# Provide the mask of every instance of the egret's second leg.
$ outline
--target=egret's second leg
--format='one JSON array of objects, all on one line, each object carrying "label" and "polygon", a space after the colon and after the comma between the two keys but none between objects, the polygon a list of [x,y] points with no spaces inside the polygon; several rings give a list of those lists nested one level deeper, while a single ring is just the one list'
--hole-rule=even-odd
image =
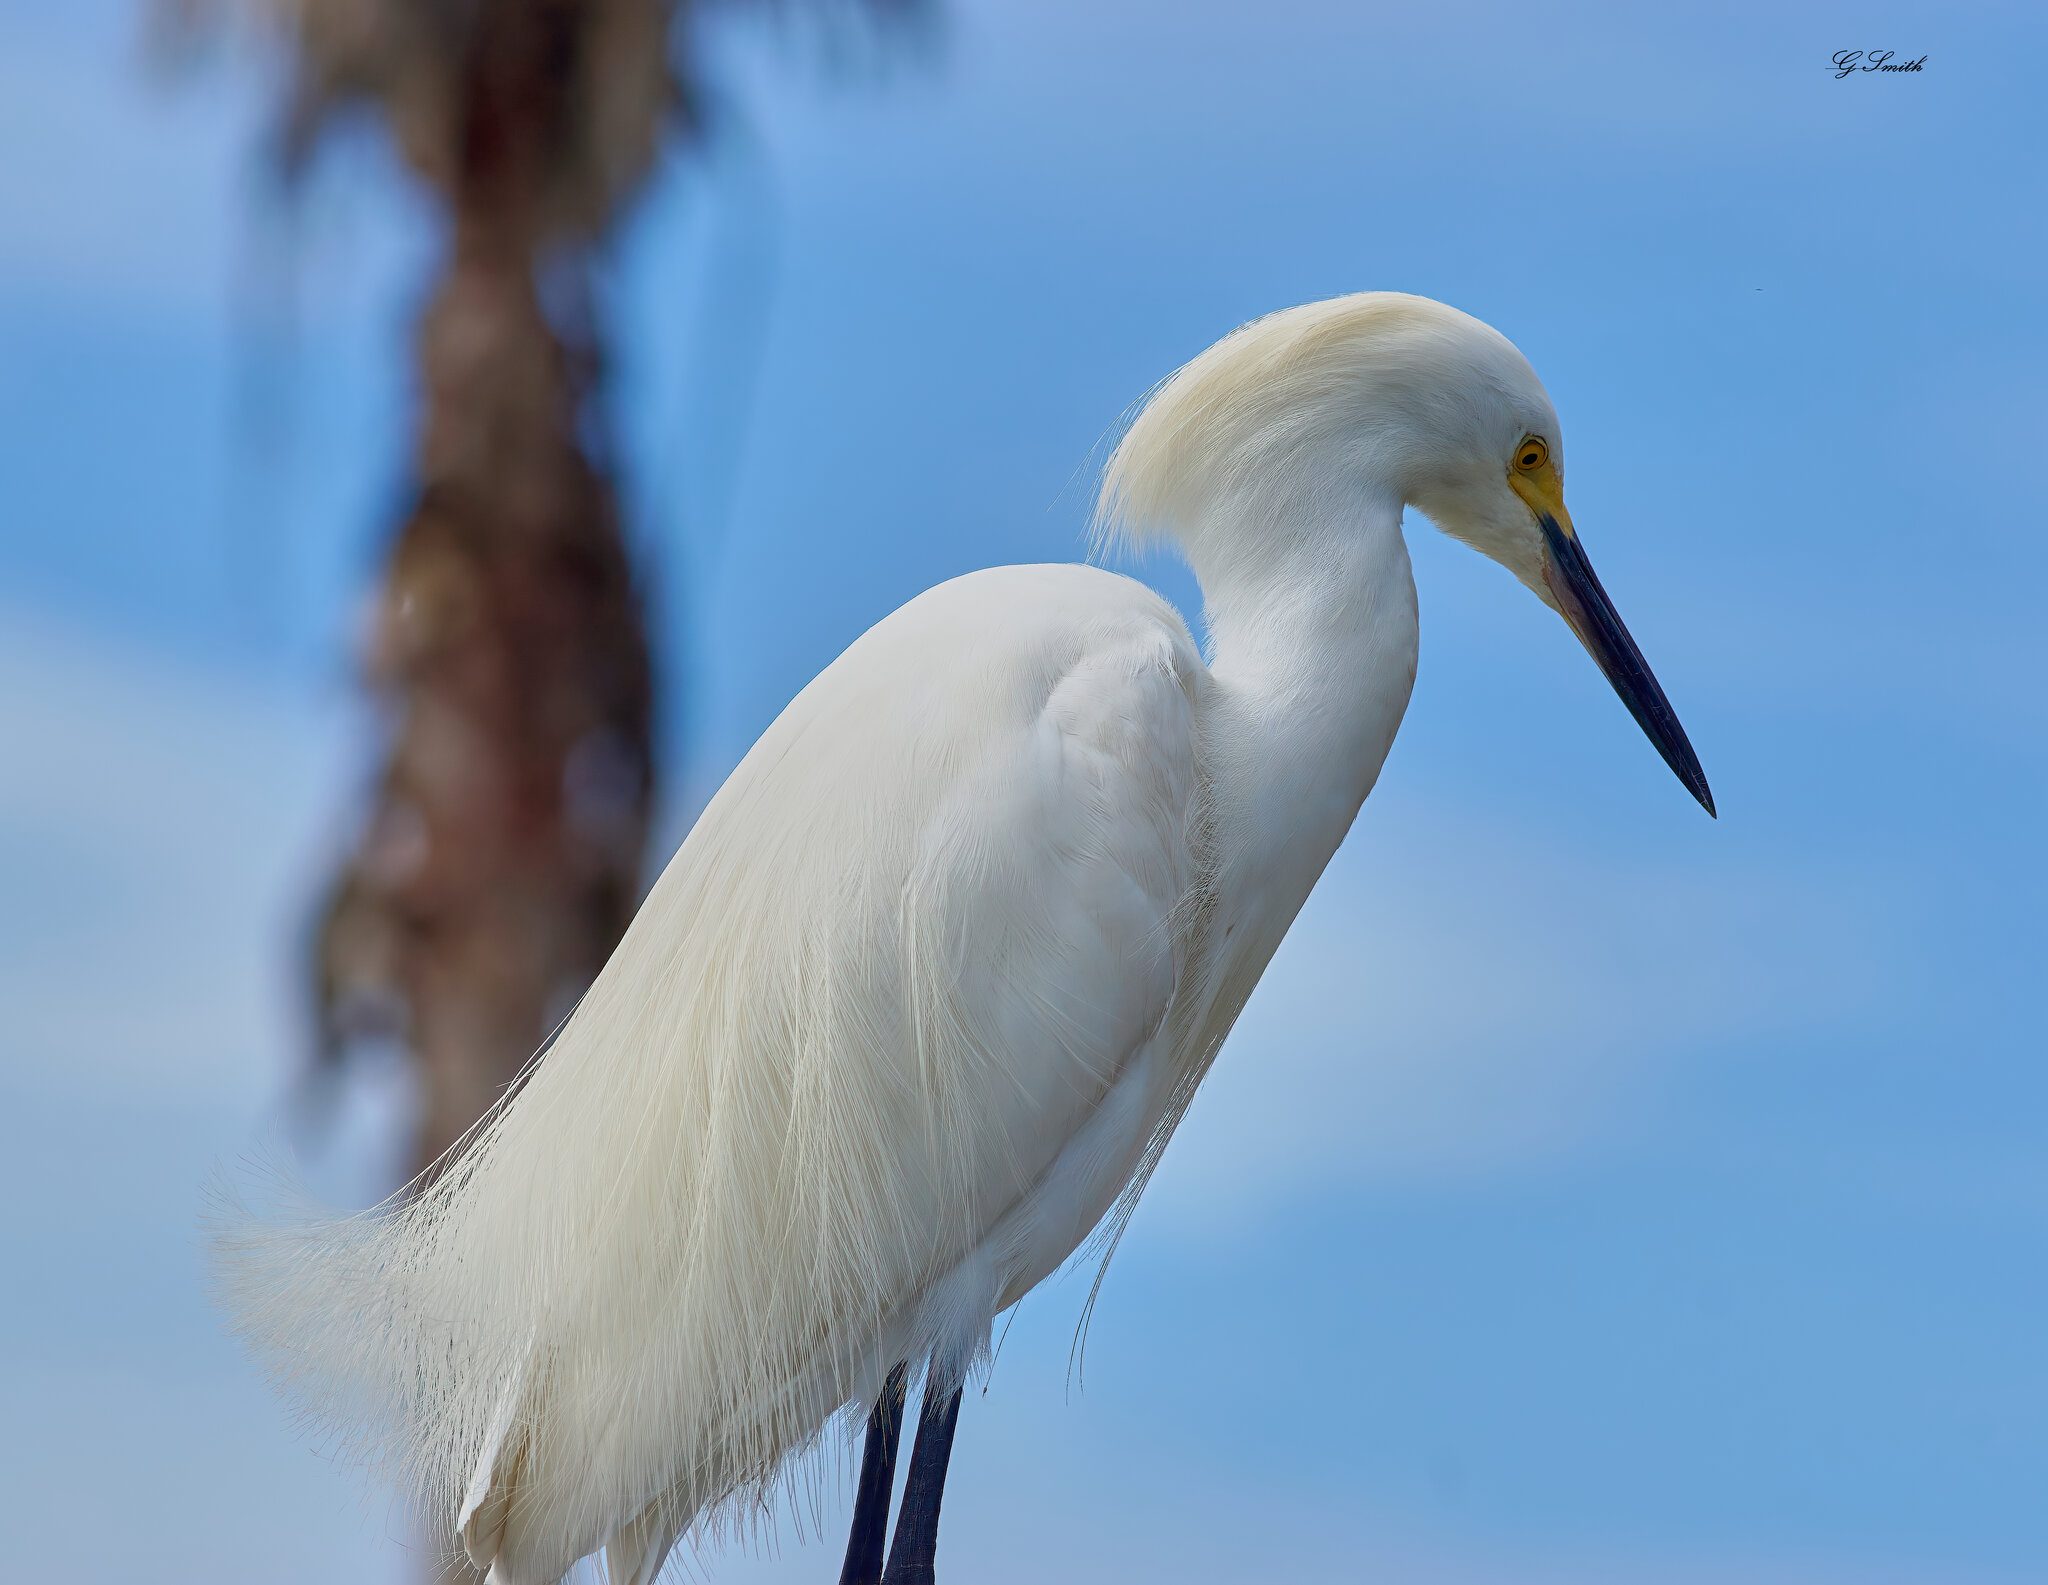
[{"label": "egret's second leg", "polygon": [[935,1405],[928,1396],[922,1407],[920,1422],[883,1585],[934,1585],[937,1532],[943,1491],[961,1406],[961,1391],[956,1388]]},{"label": "egret's second leg", "polygon": [[856,1491],[856,1501],[839,1585],[880,1585],[905,1397],[906,1367],[900,1363],[891,1371],[870,1415]]}]

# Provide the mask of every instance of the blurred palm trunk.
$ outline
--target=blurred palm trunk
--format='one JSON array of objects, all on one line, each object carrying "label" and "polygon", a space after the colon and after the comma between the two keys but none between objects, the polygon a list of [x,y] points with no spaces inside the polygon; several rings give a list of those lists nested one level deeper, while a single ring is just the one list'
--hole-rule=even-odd
[{"label": "blurred palm trunk", "polygon": [[[281,32],[292,75],[279,149],[290,180],[346,110],[368,111],[445,214],[446,244],[416,329],[418,420],[404,510],[387,542],[365,665],[385,723],[369,809],[319,911],[315,967],[321,1066],[334,1071],[366,1040],[397,1040],[413,1057],[421,1103],[411,1162],[425,1174],[511,1083],[613,950],[635,908],[654,791],[654,691],[645,611],[622,530],[601,388],[606,361],[591,272],[671,131],[697,129],[688,52],[696,0],[158,0],[170,40],[198,35],[220,5],[246,4]],[[922,0],[803,0],[812,15],[917,20]],[[437,1566],[444,1580],[475,1580],[453,1560]]]},{"label": "blurred palm trunk", "polygon": [[[427,118],[399,139],[449,211],[448,247],[417,330],[419,416],[411,506],[390,541],[369,644],[368,676],[387,712],[388,738],[361,836],[334,883],[317,938],[322,1047],[335,1061],[363,1034],[397,1032],[415,1057],[421,1103],[413,1165],[424,1172],[503,1091],[615,946],[635,904],[653,791],[652,684],[645,614],[624,541],[598,397],[603,361],[586,272],[610,219],[651,159],[670,94],[642,68],[612,88],[641,95],[629,169],[592,144],[593,61],[630,21],[653,60],[665,60],[666,5],[579,4],[577,0],[488,0],[439,10],[438,48],[408,50],[392,114]],[[324,107],[337,62],[321,54],[302,61],[301,112]],[[575,174],[605,164],[593,192]],[[301,43],[319,49],[309,6]]]}]

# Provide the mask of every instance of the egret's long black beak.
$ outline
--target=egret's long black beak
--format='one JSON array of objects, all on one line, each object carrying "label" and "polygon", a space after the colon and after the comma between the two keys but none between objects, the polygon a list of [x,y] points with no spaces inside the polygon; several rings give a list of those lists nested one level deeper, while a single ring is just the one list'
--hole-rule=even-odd
[{"label": "egret's long black beak", "polygon": [[1538,514],[1547,551],[1544,577],[1566,620],[1663,759],[1710,816],[1715,815],[1714,799],[1697,757],[1666,696],[1597,577],[1575,533],[1546,511]]}]

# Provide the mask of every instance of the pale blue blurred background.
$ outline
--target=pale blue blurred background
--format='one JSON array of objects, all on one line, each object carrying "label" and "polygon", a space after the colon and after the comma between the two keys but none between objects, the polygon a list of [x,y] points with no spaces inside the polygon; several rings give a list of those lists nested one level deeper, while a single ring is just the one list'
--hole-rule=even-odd
[{"label": "pale blue blurred background", "polygon": [[[1144,1580],[1959,1585],[2048,1580],[2048,1071],[2042,1049],[2044,654],[2048,29],[2037,6],[1684,7],[948,0],[931,47],[877,79],[833,80],[753,34],[716,35],[733,135],[658,185],[610,280],[632,495],[675,671],[669,837],[788,696],[855,634],[919,588],[982,563],[1078,555],[1098,443],[1147,384],[1244,317],[1363,286],[1439,295],[1498,324],[1529,353],[1566,416],[1576,520],[1701,750],[1724,815],[1701,817],[1559,624],[1496,570],[1413,524],[1425,633],[1420,684],[1384,781],[1250,1010],[1124,1243],[1074,1386],[1068,1354],[1085,1280],[1031,1298],[963,1424],[944,1552],[952,1585]],[[126,6],[0,2],[0,1434],[7,1579],[362,1582],[410,1577],[391,1507],[300,1443],[205,1307],[193,1224],[204,1174],[275,1128],[300,1037],[290,982],[309,890],[345,829],[360,747],[347,648],[406,445],[406,322],[433,236],[374,147],[336,159],[288,221],[255,178],[272,83],[246,54],[169,84],[149,74]],[[372,1193],[401,1095],[369,1084],[312,1172],[331,1194]],[[717,1580],[835,1579],[839,1510],[818,1541],[714,1565]],[[1928,55],[1921,75],[1832,80],[1827,59],[1848,46]]]}]

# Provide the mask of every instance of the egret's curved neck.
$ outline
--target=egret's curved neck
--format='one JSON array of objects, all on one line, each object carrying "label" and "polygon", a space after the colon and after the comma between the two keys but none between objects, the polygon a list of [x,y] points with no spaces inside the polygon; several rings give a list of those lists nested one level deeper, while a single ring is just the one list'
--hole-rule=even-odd
[{"label": "egret's curved neck", "polygon": [[1281,548],[1268,555],[1194,568],[1202,583],[1210,635],[1212,692],[1204,726],[1222,894],[1254,897],[1270,953],[1338,846],[1381,769],[1405,710],[1415,675],[1418,635],[1415,589],[1401,526],[1401,502],[1392,494],[1348,500],[1319,531],[1282,536]]}]

